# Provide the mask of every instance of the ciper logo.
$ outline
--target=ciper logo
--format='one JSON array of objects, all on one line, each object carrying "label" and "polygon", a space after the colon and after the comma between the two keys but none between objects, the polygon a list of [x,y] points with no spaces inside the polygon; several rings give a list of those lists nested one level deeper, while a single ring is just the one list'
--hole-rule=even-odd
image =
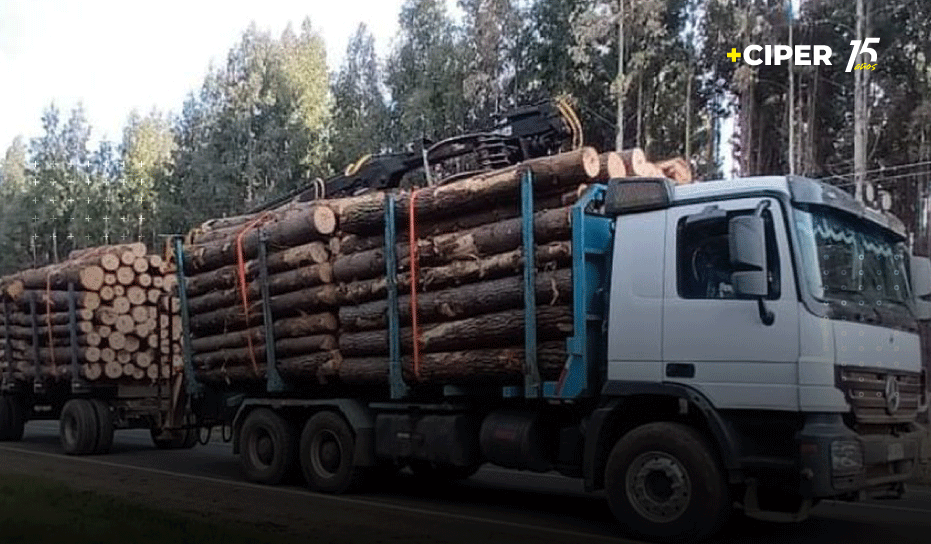
[{"label": "ciper logo", "polygon": [[[753,44],[747,46],[742,53],[733,48],[726,56],[734,63],[741,57],[746,64],[754,66],[761,65],[780,65],[784,62],[791,63],[797,66],[807,66],[832,65],[831,58],[833,52],[830,46],[824,45],[795,45],[794,47],[786,45],[759,45]],[[854,70],[875,70],[878,57],[877,52],[870,46],[879,43],[880,38],[867,38],[863,40],[854,40],[850,42],[852,48],[845,71],[850,72]],[[861,55],[865,55],[869,62],[859,63],[855,62]]]}]

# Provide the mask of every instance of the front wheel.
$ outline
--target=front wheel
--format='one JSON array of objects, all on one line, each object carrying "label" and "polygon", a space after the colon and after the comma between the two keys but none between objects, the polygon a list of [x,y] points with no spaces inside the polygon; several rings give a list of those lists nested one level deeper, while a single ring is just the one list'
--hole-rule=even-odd
[{"label": "front wheel", "polygon": [[647,424],[630,431],[617,442],[609,456],[605,474],[605,487],[609,505],[615,517],[637,537],[664,542],[693,541],[708,537],[722,525],[730,512],[731,506],[726,479],[714,452],[702,435],[692,428],[678,423],[661,422]]}]

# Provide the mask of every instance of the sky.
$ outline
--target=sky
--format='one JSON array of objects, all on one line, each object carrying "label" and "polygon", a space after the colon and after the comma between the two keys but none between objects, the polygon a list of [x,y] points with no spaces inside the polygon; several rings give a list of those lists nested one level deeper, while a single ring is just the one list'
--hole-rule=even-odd
[{"label": "sky", "polygon": [[155,107],[162,111],[179,111],[187,94],[199,88],[210,62],[220,63],[252,20],[261,28],[279,36],[289,21],[297,32],[304,17],[309,17],[326,42],[328,67],[332,72],[339,68],[349,37],[361,21],[373,32],[379,53],[383,58],[396,31],[401,0],[312,0],[298,1],[268,0],[253,1],[229,0],[160,0],[156,2],[92,0],[0,0],[0,155],[19,133],[27,139],[41,134],[41,113],[53,100],[65,117],[80,100],[93,129],[92,140],[121,140],[122,125],[133,108],[145,113]]}]

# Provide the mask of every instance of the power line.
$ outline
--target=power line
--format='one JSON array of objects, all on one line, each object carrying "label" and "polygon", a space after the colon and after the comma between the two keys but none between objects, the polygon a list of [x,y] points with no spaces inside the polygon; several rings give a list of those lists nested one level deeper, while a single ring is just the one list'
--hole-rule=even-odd
[{"label": "power line", "polygon": [[[923,161],[890,166],[867,170],[862,173],[866,174],[898,170],[914,167],[927,165],[931,165],[931,160],[927,161]],[[826,179],[837,178],[841,179],[851,177],[857,174],[854,172],[844,174],[834,174],[818,179]]]},{"label": "power line", "polygon": [[[907,178],[927,175],[931,175],[931,168],[921,171],[882,177],[877,179],[867,180],[871,183],[876,184],[882,184],[888,181],[893,180],[901,181]],[[847,187],[854,186],[856,182],[848,182],[843,183],[831,184],[836,187]],[[820,178],[820,180],[826,180],[831,178]]]}]

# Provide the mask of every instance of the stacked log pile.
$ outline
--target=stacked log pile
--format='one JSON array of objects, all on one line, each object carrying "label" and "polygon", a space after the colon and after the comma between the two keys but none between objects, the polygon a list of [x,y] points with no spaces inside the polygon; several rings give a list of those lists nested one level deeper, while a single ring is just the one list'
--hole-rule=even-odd
[{"label": "stacked log pile", "polygon": [[15,379],[35,379],[36,357],[38,353],[40,379],[72,378],[72,330],[69,312],[69,284],[73,285],[75,301],[75,332],[81,377],[91,382],[114,383],[148,383],[170,376],[172,363],[177,369],[181,364],[179,342],[181,335],[178,300],[170,296],[176,282],[174,267],[158,255],[149,255],[143,243],[96,247],[72,252],[65,261],[44,267],[25,270],[0,279],[0,295],[6,307],[0,316],[0,372],[5,372],[11,364]]},{"label": "stacked log pile", "polygon": [[[545,379],[557,379],[566,360],[565,339],[572,331],[571,293],[571,207],[589,182],[625,176],[624,161],[614,152],[599,156],[592,148],[585,148],[438,186],[396,193],[397,236],[396,241],[398,299],[402,358],[406,378],[412,383],[520,383],[524,364],[523,258],[520,211],[520,178],[528,167],[534,174],[537,324],[539,363]],[[281,375],[318,383],[385,384],[388,378],[387,282],[384,249],[385,192],[374,192],[357,197],[291,204],[268,213],[209,221],[191,233],[184,260],[191,321],[193,360],[197,377],[207,381],[252,381],[264,379],[267,355],[258,252],[259,231],[267,238],[267,275],[275,355]],[[416,231],[415,244],[409,241],[410,208],[413,202]],[[416,306],[417,328],[411,310]],[[414,340],[420,346],[415,358]]]},{"label": "stacked log pile", "polygon": [[622,151],[619,155],[622,160],[628,176],[655,177],[665,177],[674,181],[678,184],[688,184],[694,181],[691,169],[687,160],[682,157],[678,157],[652,162],[648,160],[643,150],[638,147]]}]

